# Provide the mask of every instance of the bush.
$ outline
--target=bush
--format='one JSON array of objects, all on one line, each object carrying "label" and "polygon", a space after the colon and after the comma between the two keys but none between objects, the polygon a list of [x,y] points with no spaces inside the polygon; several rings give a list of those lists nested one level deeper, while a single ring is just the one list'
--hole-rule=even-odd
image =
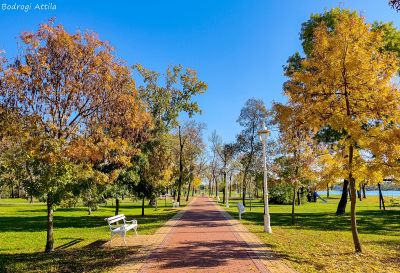
[{"label": "bush", "polygon": [[269,188],[269,202],[272,204],[291,204],[292,200],[293,189],[291,185],[287,183],[277,183]]},{"label": "bush", "polygon": [[[272,185],[269,189],[269,202],[272,204],[290,204],[292,203],[293,193],[293,189],[291,184],[282,182],[284,183],[278,183],[274,185]],[[301,204],[305,203],[307,201],[306,194],[306,190],[301,191],[303,190],[300,189],[300,198]],[[297,203],[297,192],[296,194],[296,205]]]}]

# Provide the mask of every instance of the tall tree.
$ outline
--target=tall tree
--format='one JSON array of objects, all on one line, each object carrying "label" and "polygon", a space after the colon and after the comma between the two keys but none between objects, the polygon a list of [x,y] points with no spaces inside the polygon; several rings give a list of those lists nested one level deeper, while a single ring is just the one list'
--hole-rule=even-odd
[{"label": "tall tree", "polygon": [[[333,8],[335,9],[327,10],[323,13],[312,14],[309,20],[303,23],[300,34],[300,39],[302,43],[303,49],[307,57],[311,54],[313,50],[315,28],[321,23],[325,23],[330,32],[334,31],[335,27],[340,22],[339,17],[343,15],[359,17],[356,11],[346,10],[348,9]],[[396,29],[392,23],[378,22],[374,22],[371,27],[371,31],[379,31],[382,35],[383,42],[382,46],[379,50],[393,52],[400,58],[400,31]],[[324,142],[328,145],[337,145],[340,139],[346,137],[345,132],[340,132],[334,131],[331,127],[327,126],[316,136],[320,142]],[[296,53],[288,59],[288,64],[285,68],[285,73],[288,75],[294,71],[299,71],[301,68],[301,64],[302,58],[299,53]],[[349,181],[344,178],[342,194],[339,204],[338,202],[337,213],[339,215],[344,214],[346,208],[348,196],[348,189]]]},{"label": "tall tree", "polygon": [[[183,161],[174,162],[165,158],[166,156],[170,156],[171,147],[167,147],[163,142],[170,137],[171,130],[178,127],[178,137],[180,130],[178,119],[181,113],[187,113],[189,117],[202,112],[194,97],[204,93],[208,87],[206,83],[198,79],[197,72],[189,68],[185,69],[180,65],[169,67],[164,75],[146,68],[139,64],[134,67],[139,73],[143,80],[143,85],[138,88],[140,97],[144,101],[146,108],[153,118],[155,126],[152,131],[151,139],[141,148],[150,162],[146,166],[150,169],[145,173],[153,173],[153,178],[145,180],[153,184],[152,188],[156,191],[163,190],[165,183],[158,183],[159,187],[155,185],[155,181],[161,182],[166,180],[157,178],[156,173],[164,175],[171,172],[175,166],[181,166],[183,171]],[[161,154],[160,151],[166,151],[170,151],[165,154]],[[182,152],[184,144],[181,142]],[[160,80],[163,75],[164,79]]]},{"label": "tall tree", "polygon": [[301,108],[291,104],[284,105],[276,102],[273,107],[274,119],[274,123],[278,125],[280,136],[280,152],[282,156],[277,161],[280,167],[278,173],[280,177],[289,181],[292,186],[292,224],[295,224],[295,203],[297,191],[301,185],[305,185],[307,181],[312,178],[312,172],[311,167],[315,158],[312,139],[309,127],[305,124]]},{"label": "tall tree", "polygon": [[204,124],[193,121],[189,121],[178,127],[177,133],[178,142],[178,146],[176,150],[177,157],[179,162],[179,169],[177,170],[178,176],[178,181],[177,194],[178,192],[177,202],[181,202],[181,197],[182,187],[185,182],[190,180],[193,175],[193,168],[195,161],[198,157],[204,150],[204,145],[202,139],[202,132],[204,128]]},{"label": "tall tree", "polygon": [[[18,113],[21,121],[26,129],[27,136],[24,142],[26,153],[26,169],[29,174],[30,188],[31,193],[45,198],[47,203],[47,235],[46,252],[52,251],[54,246],[53,227],[53,209],[63,198],[64,194],[75,181],[74,177],[82,170],[83,159],[75,163],[76,155],[88,157],[80,148],[84,146],[86,151],[96,151],[98,143],[103,143],[104,147],[108,147],[106,137],[123,128],[126,133],[140,138],[147,125],[143,116],[129,69],[114,57],[111,46],[106,42],[99,41],[96,34],[90,32],[70,34],[60,25],[55,26],[52,21],[48,24],[42,24],[37,32],[25,32],[21,35],[23,52],[8,68],[2,79],[5,83],[0,91],[2,108],[12,109]],[[121,139],[125,134],[121,133]],[[95,152],[89,156],[95,156]]]},{"label": "tall tree", "polygon": [[247,100],[244,106],[241,110],[241,112],[237,121],[243,129],[237,137],[237,144],[238,150],[241,154],[240,156],[243,167],[243,174],[242,189],[243,193],[242,200],[244,206],[245,204],[246,188],[248,175],[251,167],[255,160],[257,150],[260,150],[261,146],[258,135],[258,130],[261,129],[262,121],[265,121],[268,115],[268,113],[263,101],[256,99],[252,98],[252,99]]},{"label": "tall tree", "polygon": [[222,145],[222,138],[217,133],[215,129],[210,136],[209,139],[210,143],[211,155],[210,169],[211,175],[211,181],[215,186],[216,194],[217,200],[219,200],[219,193],[218,176],[221,166],[221,158],[219,155]]},{"label": "tall tree", "polygon": [[396,74],[399,63],[395,53],[380,50],[384,45],[383,34],[379,31],[371,31],[371,26],[365,23],[363,18],[349,14],[338,14],[337,23],[333,30],[323,21],[315,28],[311,54],[301,61],[301,69],[294,72],[290,75],[290,79],[285,85],[285,92],[290,102],[300,106],[308,117],[307,121],[313,130],[317,131],[327,126],[338,132],[344,132],[346,137],[339,141],[341,147],[345,147],[346,171],[350,186],[351,198],[351,227],[356,252],[361,252],[362,248],[358,235],[356,219],[356,182],[360,177],[361,169],[366,160],[363,154],[372,152],[378,144],[375,137],[390,134],[399,122],[399,89],[391,82]]}]

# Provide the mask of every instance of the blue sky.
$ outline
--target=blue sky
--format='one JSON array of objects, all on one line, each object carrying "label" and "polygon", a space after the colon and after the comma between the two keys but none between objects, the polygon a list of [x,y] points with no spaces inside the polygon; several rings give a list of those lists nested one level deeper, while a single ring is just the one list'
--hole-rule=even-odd
[{"label": "blue sky", "polygon": [[163,1],[159,0],[103,1],[52,0],[42,1],[8,1],[2,0],[0,4],[46,4],[50,2],[56,5],[56,11],[5,11],[0,8],[0,49],[5,49],[8,56],[16,56],[18,36],[22,31],[35,31],[38,25],[52,17],[56,17],[56,22],[64,25],[68,31],[89,30],[97,32],[101,40],[108,40],[115,48],[117,56],[126,60],[129,65],[140,63],[151,69],[163,72],[168,65],[180,64],[197,70],[200,78],[209,84],[208,92],[197,99],[204,113],[194,118],[207,124],[206,138],[215,128],[225,141],[233,141],[240,128],[236,122],[241,108],[247,99],[253,97],[263,99],[269,108],[272,101],[283,101],[282,92],[283,75],[282,67],[290,55],[301,49],[298,35],[301,24],[309,18],[311,13],[318,13],[330,8],[340,6],[358,11],[366,17],[368,22],[378,21],[392,21],[400,28],[400,15],[389,7],[386,0],[362,0],[340,1],[304,0],[281,1],[277,0],[190,0]]}]

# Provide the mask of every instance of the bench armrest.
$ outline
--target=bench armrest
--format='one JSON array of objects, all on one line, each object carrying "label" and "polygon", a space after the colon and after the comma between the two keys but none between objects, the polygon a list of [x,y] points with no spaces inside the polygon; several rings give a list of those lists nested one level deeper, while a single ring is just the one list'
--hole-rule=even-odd
[{"label": "bench armrest", "polygon": [[130,221],[126,220],[125,222],[129,222],[133,224],[137,224],[137,220],[128,220]]}]

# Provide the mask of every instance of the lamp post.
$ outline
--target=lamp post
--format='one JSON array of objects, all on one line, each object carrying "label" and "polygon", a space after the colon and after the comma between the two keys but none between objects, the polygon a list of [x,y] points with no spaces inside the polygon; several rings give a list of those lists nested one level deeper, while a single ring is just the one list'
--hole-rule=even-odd
[{"label": "lamp post", "polygon": [[226,177],[227,171],[228,169],[225,165],[222,169],[224,177],[225,187],[225,198],[226,208],[229,208],[228,191],[228,185]]},{"label": "lamp post", "polygon": [[263,129],[258,131],[258,134],[262,143],[263,147],[263,160],[264,178],[263,183],[264,181],[264,231],[268,233],[272,233],[272,230],[270,224],[270,217],[269,212],[268,197],[267,176],[267,172],[266,151],[266,145],[269,132],[266,127],[264,121],[262,125]]}]

